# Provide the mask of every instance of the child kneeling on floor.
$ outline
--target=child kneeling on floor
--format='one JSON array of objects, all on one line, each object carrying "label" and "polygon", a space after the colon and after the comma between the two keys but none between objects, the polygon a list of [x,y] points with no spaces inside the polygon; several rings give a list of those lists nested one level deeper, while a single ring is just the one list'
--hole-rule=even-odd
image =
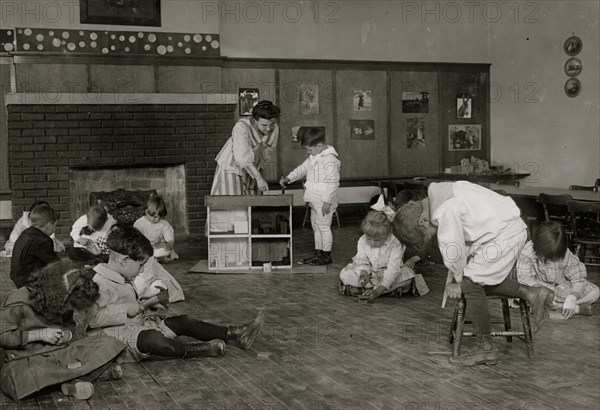
[{"label": "child kneeling on floor", "polygon": [[[136,292],[131,283],[141,270],[144,264],[153,253],[152,245],[144,235],[133,227],[116,224],[111,230],[107,239],[109,251],[109,263],[96,265],[94,280],[100,287],[100,297],[93,312],[90,327],[120,340],[128,345],[128,350],[137,361],[154,356],[173,357],[183,358],[217,356],[224,354],[227,342],[245,350],[250,348],[262,329],[264,318],[264,311],[260,312],[252,322],[238,326],[221,326],[198,320],[185,315],[167,317],[155,314],[148,314],[138,300]],[[200,340],[192,343],[184,343],[174,339],[178,336],[188,336]]]},{"label": "child kneeling on floor", "polygon": [[554,291],[553,309],[549,313],[549,319],[569,319],[575,314],[588,316],[592,314],[592,304],[599,299],[600,293],[599,287],[588,281],[586,267],[567,247],[567,238],[559,223],[553,222],[543,222],[537,228],[532,241],[527,242],[517,261],[517,278],[520,283],[531,286],[543,286]]},{"label": "child kneeling on floor", "polygon": [[[415,263],[419,261],[419,257],[415,256],[403,263],[403,257],[406,247],[393,234],[392,224],[390,220],[394,214],[393,210],[384,204],[383,195],[378,200],[361,224],[361,229],[364,235],[360,237],[357,247],[357,253],[352,262],[342,269],[340,273],[340,293],[347,295],[356,296],[361,295],[368,300],[372,300],[384,294],[399,296],[410,291],[415,277],[414,269]],[[421,275],[419,275],[419,294],[426,294],[427,290]]]},{"label": "child kneeling on floor", "polygon": [[99,296],[98,287],[92,280],[92,273],[67,262],[59,261],[48,265],[33,273],[28,285],[13,291],[0,307],[0,348],[4,349],[5,357],[0,364],[0,385],[4,393],[16,401],[29,396],[48,386],[61,384],[63,394],[84,400],[92,396],[94,389],[92,382],[119,379],[123,373],[121,367],[113,361],[127,346],[112,337],[105,336],[80,338],[73,320],[74,312],[87,309]]}]

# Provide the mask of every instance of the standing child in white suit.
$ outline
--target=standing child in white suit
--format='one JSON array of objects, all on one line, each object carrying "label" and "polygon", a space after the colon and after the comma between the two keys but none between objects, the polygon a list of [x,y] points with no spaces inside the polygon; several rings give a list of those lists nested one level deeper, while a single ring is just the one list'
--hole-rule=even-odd
[{"label": "standing child in white suit", "polygon": [[315,250],[315,256],[303,260],[304,264],[325,265],[332,263],[331,253],[333,241],[333,237],[331,229],[332,218],[338,204],[337,197],[337,191],[339,187],[340,171],[341,162],[339,156],[334,147],[325,144],[325,133],[323,127],[310,127],[301,135],[301,145],[307,150],[310,155],[304,162],[285,177],[280,178],[280,184],[284,189],[287,184],[306,177],[304,200],[311,208],[311,224],[314,232]]}]

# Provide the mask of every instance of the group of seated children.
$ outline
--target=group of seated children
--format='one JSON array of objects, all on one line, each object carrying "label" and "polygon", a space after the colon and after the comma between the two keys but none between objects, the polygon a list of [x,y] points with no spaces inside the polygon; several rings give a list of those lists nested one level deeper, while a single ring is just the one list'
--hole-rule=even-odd
[{"label": "group of seated children", "polygon": [[[106,255],[105,261],[90,268],[61,259],[53,252],[52,236],[58,217],[48,204],[38,204],[29,213],[31,226],[21,234],[14,244],[11,276],[17,288],[0,307],[0,389],[14,400],[20,400],[48,386],[60,384],[62,393],[84,400],[92,396],[95,382],[121,378],[123,369],[114,361],[139,360],[155,356],[186,358],[224,355],[227,343],[248,350],[260,333],[264,322],[264,312],[260,312],[253,321],[240,325],[218,325],[198,320],[185,315],[169,316],[153,308],[159,305],[166,308],[172,300],[183,300],[183,292],[174,278],[160,266],[153,256],[167,246],[173,258],[173,235],[152,243],[141,231],[133,227],[113,222],[107,229],[108,215],[96,206],[92,206],[77,232],[78,243],[86,247],[67,254],[89,258]],[[162,219],[154,211],[167,215],[161,198],[150,197],[145,219],[158,222]],[[187,343],[176,340],[176,336],[190,336],[198,341]],[[152,231],[142,220],[135,223]],[[107,236],[93,235],[98,232],[105,232]]]}]

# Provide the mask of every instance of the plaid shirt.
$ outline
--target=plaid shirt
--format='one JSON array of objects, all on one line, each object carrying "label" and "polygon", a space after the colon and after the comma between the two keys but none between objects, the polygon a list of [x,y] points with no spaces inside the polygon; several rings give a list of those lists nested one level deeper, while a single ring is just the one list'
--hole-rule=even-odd
[{"label": "plaid shirt", "polygon": [[[533,244],[530,240],[526,244],[517,261],[517,276],[520,283],[531,286],[545,286],[550,288],[556,292],[559,297],[563,299],[573,293],[579,299],[587,294],[587,272],[585,266],[571,251],[567,249],[565,256],[562,260],[541,262],[538,258],[533,249]],[[582,289],[582,294],[573,291],[572,287],[578,283],[583,284]]]}]

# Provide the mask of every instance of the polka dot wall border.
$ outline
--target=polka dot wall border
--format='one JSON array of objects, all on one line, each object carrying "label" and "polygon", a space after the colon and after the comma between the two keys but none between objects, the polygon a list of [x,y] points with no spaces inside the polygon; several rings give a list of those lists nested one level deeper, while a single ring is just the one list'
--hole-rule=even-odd
[{"label": "polka dot wall border", "polygon": [[218,34],[154,32],[131,31],[75,30],[61,29],[17,28],[13,30],[0,30],[1,52],[14,52],[25,51],[33,53],[47,53],[82,54],[88,55],[92,54],[166,56],[220,56],[220,40]]}]

